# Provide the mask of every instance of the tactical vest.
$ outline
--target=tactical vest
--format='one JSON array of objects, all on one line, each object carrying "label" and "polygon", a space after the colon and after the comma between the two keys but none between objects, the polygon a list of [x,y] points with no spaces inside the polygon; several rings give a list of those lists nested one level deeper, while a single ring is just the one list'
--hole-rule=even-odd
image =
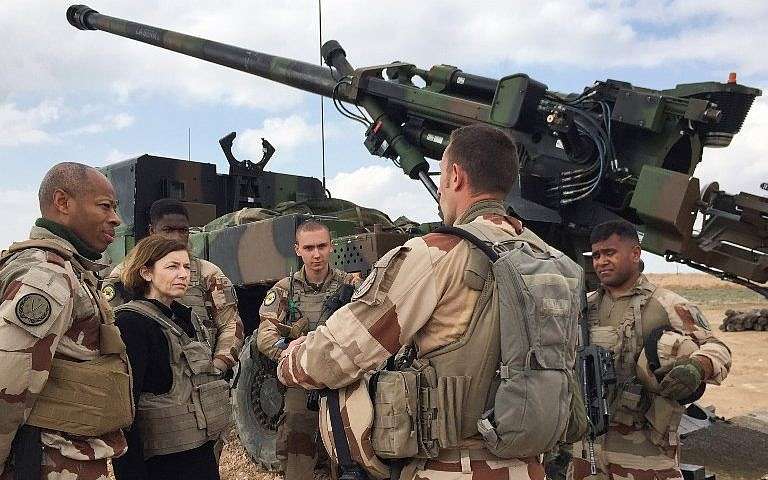
[{"label": "tactical vest", "polygon": [[646,389],[637,377],[636,370],[637,361],[644,346],[642,315],[648,303],[656,293],[656,286],[642,288],[633,295],[618,326],[600,326],[599,309],[604,293],[598,293],[589,309],[590,341],[611,351],[614,356],[614,365],[618,382],[610,388],[608,398],[610,407],[611,423],[642,428],[649,423],[653,429],[652,438],[653,442],[662,446],[677,444],[677,429],[684,409],[679,403],[652,393]]},{"label": "tactical vest", "polygon": [[214,369],[212,362],[213,347],[206,339],[204,328],[196,315],[192,311],[191,320],[196,332],[195,339],[191,338],[178,326],[164,315],[157,306],[148,301],[134,300],[118,307],[115,311],[133,311],[153,320],[161,327],[168,341],[172,376],[172,385],[170,391],[160,395],[144,392],[140,393],[135,423],[141,434],[145,459],[158,455],[164,455],[193,449],[211,440],[217,440],[230,424],[231,408],[228,383]]},{"label": "tactical vest", "polygon": [[[498,372],[500,361],[500,311],[498,294],[488,257],[472,245],[469,258],[462,277],[465,286],[480,293],[467,328],[462,337],[445,346],[424,355],[417,353],[410,370],[418,372],[417,377],[380,374],[374,394],[375,425],[372,440],[375,453],[382,458],[436,457],[441,449],[478,448],[483,446],[483,439],[478,430],[478,422],[493,405],[497,374],[507,375],[513,372]],[[544,248],[543,241],[527,230],[515,237],[496,228],[476,227],[493,243],[523,242]],[[417,407],[420,426],[420,438],[408,439],[399,431]],[[408,404],[402,411],[392,411],[393,398],[399,395],[398,391],[408,392],[405,396],[412,397],[412,391],[418,391],[418,398],[407,400]],[[392,251],[375,265],[384,267],[399,251]],[[381,385],[382,378],[386,381],[401,385]],[[386,427],[391,426],[392,432],[387,434]],[[389,410],[391,415],[380,415]]]},{"label": "tactical vest", "polygon": [[346,274],[343,271],[332,269],[328,283],[321,292],[311,292],[304,289],[298,292],[294,292],[294,297],[301,316],[307,320],[307,332],[313,331],[320,325],[324,324],[327,318],[321,318],[321,315],[324,303],[330,297],[343,285]]},{"label": "tactical vest", "polygon": [[129,425],[133,422],[134,410],[130,366],[119,330],[115,325],[112,310],[99,293],[95,274],[88,270],[75,259],[72,253],[53,240],[36,239],[14,243],[0,258],[0,264],[21,250],[35,248],[52,251],[70,263],[79,281],[79,286],[95,306],[100,318],[99,356],[95,360],[83,361],[62,358],[56,353],[53,357],[48,378],[37,398],[27,419],[26,424],[46,429],[82,436],[93,437],[116,431]]}]

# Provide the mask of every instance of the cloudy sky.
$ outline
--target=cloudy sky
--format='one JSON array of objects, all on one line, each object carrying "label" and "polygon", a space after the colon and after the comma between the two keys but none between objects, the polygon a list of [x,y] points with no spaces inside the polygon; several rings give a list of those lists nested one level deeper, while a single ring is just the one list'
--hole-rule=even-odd
[{"label": "cloudy sky", "polygon": [[[260,159],[260,137],[266,137],[278,148],[269,168],[279,171],[314,176],[321,175],[319,98],[261,79],[108,34],[74,29],[65,21],[66,1],[3,0],[0,24],[0,161],[3,168],[0,174],[0,246],[25,236],[32,220],[37,216],[35,197],[40,178],[53,163],[75,160],[99,167],[143,153],[186,158],[189,147],[193,160],[215,163],[222,174],[227,168],[216,139],[233,130],[239,133],[234,150],[243,158]],[[768,89],[768,2],[762,1],[506,1],[323,1],[323,39],[339,39],[354,67],[403,60],[425,68],[437,63],[455,64],[467,72],[496,78],[521,71],[559,91],[579,91],[596,80],[612,78],[651,88],[670,88],[675,84],[726,79],[730,71],[738,72],[739,83]],[[92,8],[104,13],[256,50],[317,63],[318,59],[318,5],[316,1],[293,2],[180,0],[146,1],[89,0]],[[337,115],[326,101],[326,150],[328,185],[333,195],[422,221],[436,220],[435,204],[421,186],[382,159],[370,156],[362,145],[362,127]],[[717,179],[726,190],[759,192],[759,182],[768,180],[768,101],[764,96],[755,103],[742,131],[727,150],[707,150],[696,174],[705,182]],[[651,270],[675,271],[676,267],[651,260]]]}]

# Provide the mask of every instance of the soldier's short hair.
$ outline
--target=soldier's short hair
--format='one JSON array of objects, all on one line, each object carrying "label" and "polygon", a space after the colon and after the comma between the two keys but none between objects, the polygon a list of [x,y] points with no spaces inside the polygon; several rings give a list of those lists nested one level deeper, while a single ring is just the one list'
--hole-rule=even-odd
[{"label": "soldier's short hair", "polygon": [[622,239],[627,240],[639,245],[640,241],[636,227],[632,224],[626,221],[620,220],[610,221],[597,225],[592,231],[590,237],[590,245],[593,245],[598,242],[606,240],[615,234]]},{"label": "soldier's short hair", "polygon": [[156,262],[170,253],[178,251],[188,251],[187,245],[182,243],[177,240],[164,237],[160,235],[150,235],[137,243],[125,259],[123,269],[121,273],[120,279],[127,290],[134,296],[140,296],[146,294],[149,290],[149,283],[139,274],[142,267],[152,268]]},{"label": "soldier's short hair", "polygon": [[518,180],[519,162],[517,146],[507,134],[496,128],[481,124],[473,124],[456,129],[451,133],[449,142],[447,159],[451,162],[458,164],[467,173],[472,193],[490,193],[507,194]]},{"label": "soldier's short hair", "polygon": [[330,237],[330,229],[325,225],[315,220],[310,219],[306,220],[298,225],[295,231],[295,238],[298,239],[298,234],[304,232],[313,231],[324,230],[328,232]]},{"label": "soldier's short hair", "polygon": [[38,193],[39,204],[41,212],[47,209],[53,202],[53,195],[56,189],[63,190],[73,197],[78,198],[87,191],[88,186],[90,183],[87,177],[88,170],[95,170],[94,168],[80,163],[72,162],[61,162],[50,168],[41,182]]},{"label": "soldier's short hair", "polygon": [[188,211],[180,200],[168,198],[165,198],[154,201],[151,206],[149,214],[150,216],[150,223],[154,225],[166,215],[175,214],[183,215],[185,218],[189,219]]}]

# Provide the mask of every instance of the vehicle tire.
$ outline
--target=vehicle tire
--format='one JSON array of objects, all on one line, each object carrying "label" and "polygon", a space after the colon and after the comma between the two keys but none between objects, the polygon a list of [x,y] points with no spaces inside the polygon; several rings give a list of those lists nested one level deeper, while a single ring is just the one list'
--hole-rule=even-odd
[{"label": "vehicle tire", "polygon": [[276,377],[275,363],[257,352],[255,345],[255,339],[253,335],[246,340],[239,359],[239,364],[235,367],[232,397],[233,405],[233,414],[238,435],[243,446],[253,461],[268,471],[281,471],[281,465],[276,455],[277,423],[282,413],[285,388]]}]

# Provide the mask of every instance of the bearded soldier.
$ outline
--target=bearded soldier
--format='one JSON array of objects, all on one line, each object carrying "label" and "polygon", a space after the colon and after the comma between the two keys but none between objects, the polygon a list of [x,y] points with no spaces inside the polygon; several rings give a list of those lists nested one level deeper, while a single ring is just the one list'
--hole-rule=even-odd
[{"label": "bearded soldier", "polygon": [[[192,308],[215,341],[214,364],[219,371],[225,372],[233,367],[237,361],[244,337],[243,326],[237,307],[237,300],[234,287],[218,266],[208,261],[192,256],[190,266],[190,286],[185,296],[180,299],[180,303]],[[167,238],[177,240],[186,245],[189,241],[190,225],[188,212],[180,201],[173,199],[160,199],[151,204],[149,234],[157,234]],[[116,266],[103,283],[102,290],[112,306],[116,307],[131,299],[120,280],[123,264]]]},{"label": "bearded soldier", "polygon": [[591,342],[611,350],[618,380],[609,395],[611,421],[608,432],[597,440],[596,451],[597,475],[590,475],[590,467],[583,445],[576,444],[573,450],[574,456],[567,476],[572,479],[605,479],[644,478],[683,479],[679,464],[679,441],[678,428],[685,405],[702,395],[705,383],[720,384],[728,374],[731,364],[731,354],[727,346],[714,336],[707,321],[699,309],[681,296],[652,284],[642,273],[641,250],[635,226],[618,220],[597,226],[591,234],[592,262],[602,286],[588,295],[588,314]]},{"label": "bearded soldier", "polygon": [[55,165],[46,173],[39,190],[39,204],[42,215],[32,228],[29,240],[13,244],[0,258],[0,288],[3,294],[0,309],[0,479],[43,478],[47,480],[107,479],[107,459],[120,456],[126,451],[126,440],[119,428],[129,425],[133,416],[127,358],[109,306],[99,294],[95,272],[105,267],[97,261],[113,239],[120,220],[116,212],[115,192],[108,179],[96,170],[85,165],[67,162]]},{"label": "bearded soldier", "polygon": [[[303,261],[303,267],[291,277],[280,280],[267,294],[260,309],[260,321],[257,334],[257,346],[260,352],[276,362],[282,351],[278,346],[282,338],[294,339],[298,338],[317,328],[325,319],[321,317],[324,303],[344,285],[353,285],[357,283],[356,277],[330,266],[329,259],[332,249],[330,232],[326,226],[313,220],[308,220],[298,226],[295,235],[295,252]],[[283,418],[278,427],[277,457],[283,462],[287,479],[309,480],[313,478],[318,456],[322,449],[317,447],[318,417],[316,412],[307,409],[307,392],[298,386],[286,390]]]}]

